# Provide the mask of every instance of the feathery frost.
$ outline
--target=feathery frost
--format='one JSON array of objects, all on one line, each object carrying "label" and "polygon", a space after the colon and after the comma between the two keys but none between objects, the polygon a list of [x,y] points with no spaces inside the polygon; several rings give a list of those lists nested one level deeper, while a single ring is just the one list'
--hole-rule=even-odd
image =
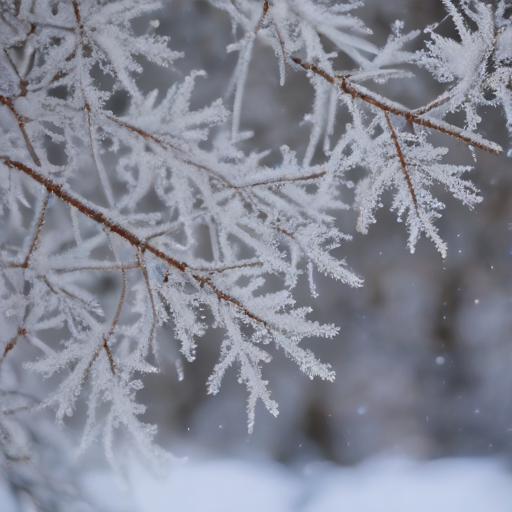
[{"label": "feathery frost", "polygon": [[[171,66],[184,55],[171,49],[172,39],[154,34],[155,23],[139,34],[133,21],[149,14],[158,18],[159,2],[128,0],[23,0],[1,3],[0,30],[0,211],[2,226],[0,254],[0,372],[17,362],[10,354],[32,345],[22,366],[60,383],[24,409],[53,408],[59,425],[85,402],[87,412],[81,450],[101,437],[108,459],[116,466],[114,445],[122,431],[145,459],[160,463],[168,456],[152,443],[156,428],[140,421],[145,409],[135,400],[145,374],[160,371],[160,326],[170,324],[185,360],[194,361],[200,340],[211,326],[203,311],[210,310],[214,327],[224,330],[219,360],[207,384],[209,393],[218,393],[224,373],[232,366],[238,367],[239,381],[247,387],[249,430],[253,428],[255,404],[259,398],[274,416],[278,411],[263,373],[273,350],[283,350],[308,376],[332,380],[335,372],[299,345],[304,338],[336,336],[337,327],[309,320],[310,309],[296,306],[294,291],[300,280],[308,280],[312,297],[317,296],[313,277],[316,271],[355,287],[363,281],[330,252],[351,239],[336,228],[335,216],[349,207],[340,200],[341,187],[353,188],[345,173],[357,175],[354,206],[359,210],[358,229],[365,234],[376,219],[384,191],[393,190],[392,208],[407,227],[411,252],[422,233],[431,239],[443,257],[447,250],[434,223],[445,206],[434,196],[434,185],[440,185],[471,208],[481,200],[475,187],[462,177],[470,168],[445,163],[446,148],[433,145],[432,132],[496,154],[502,148],[477,133],[480,106],[502,107],[512,133],[512,30],[505,0],[497,3],[442,0],[458,34],[458,40],[442,37],[428,27],[426,49],[413,53],[406,47],[420,32],[403,33],[403,23],[396,22],[383,49],[369,41],[371,33],[353,13],[362,2],[333,2],[318,0],[210,0],[232,18],[233,34],[244,34],[227,49],[240,55],[225,97],[193,111],[191,103],[195,82],[209,78],[198,69],[165,91],[144,92],[138,81],[148,61],[160,66]],[[302,156],[283,145],[280,165],[272,168],[262,163],[269,152],[244,153],[238,144],[252,133],[239,131],[244,114],[244,92],[255,47],[263,40],[274,48],[282,86],[290,73],[306,73],[316,96],[306,120],[311,127],[310,143]],[[449,88],[422,108],[410,109],[376,92],[387,80],[409,80],[412,65],[424,67]],[[324,40],[355,63],[352,70],[335,70],[337,54],[325,51]],[[118,283],[118,297],[102,297],[100,287],[107,274]],[[130,103],[121,116],[110,108],[117,92],[126,93]],[[0,423],[10,429],[6,414],[16,407],[1,395]],[[465,126],[453,125],[448,114],[463,110]],[[348,113],[341,130],[335,130],[338,109]],[[48,147],[60,147],[57,158]]]}]

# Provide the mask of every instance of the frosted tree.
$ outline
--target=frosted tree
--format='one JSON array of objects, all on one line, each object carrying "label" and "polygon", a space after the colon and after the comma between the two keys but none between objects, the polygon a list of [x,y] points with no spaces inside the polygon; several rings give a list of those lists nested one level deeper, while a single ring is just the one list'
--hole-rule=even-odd
[{"label": "frosted tree", "polygon": [[[209,326],[224,330],[219,360],[207,383],[209,393],[217,393],[227,368],[236,365],[240,382],[248,388],[248,430],[253,428],[255,405],[260,398],[272,414],[279,412],[262,375],[262,364],[270,362],[269,344],[285,352],[310,378],[334,379],[334,370],[300,345],[303,338],[335,336],[339,328],[307,319],[311,309],[296,306],[296,285],[305,277],[315,297],[314,272],[319,272],[356,288],[363,280],[330,252],[351,238],[336,228],[334,216],[353,206],[359,210],[358,230],[367,233],[386,189],[393,192],[392,208],[407,225],[411,252],[423,233],[445,257],[447,249],[434,224],[444,206],[431,192],[437,183],[471,208],[480,201],[476,187],[463,177],[470,167],[445,163],[446,148],[435,145],[433,132],[463,142],[473,151],[501,152],[503,148],[479,134],[478,107],[501,107],[512,133],[512,25],[508,17],[510,2],[442,1],[459,35],[456,39],[441,37],[433,25],[425,30],[429,38],[423,51],[411,52],[407,45],[421,33],[405,33],[402,23],[396,22],[384,48],[370,43],[370,32],[353,13],[360,3],[316,0],[210,0],[232,18],[234,43],[227,49],[240,55],[225,97],[199,109],[190,110],[195,81],[209,79],[203,71],[195,71],[160,95],[158,89],[146,94],[138,82],[147,62],[166,67],[185,56],[171,49],[173,40],[155,34],[160,2],[128,0],[21,0],[1,3],[0,51],[0,216],[0,380],[2,388],[0,415],[4,459],[28,457],[10,427],[21,415],[52,408],[60,426],[83,399],[88,410],[80,449],[101,438],[109,461],[116,467],[114,443],[123,432],[144,459],[157,464],[168,456],[152,442],[156,428],[139,420],[145,408],[135,400],[145,374],[159,371],[158,329],[170,323],[184,359],[194,360],[199,337],[207,337]],[[309,144],[303,156],[283,145],[280,164],[271,168],[263,163],[269,151],[243,152],[241,144],[253,134],[241,131],[245,85],[256,38],[273,47],[283,85],[289,73],[305,73],[316,93],[311,112],[306,118],[311,127]],[[409,79],[413,65],[428,69],[439,82],[450,84],[441,95],[412,110],[376,92],[387,81]],[[33,398],[19,393],[19,370],[53,378],[43,385],[44,395]],[[98,283],[105,273],[114,274],[120,285],[115,304],[101,296]],[[119,90],[129,95],[129,108],[117,115],[108,105]],[[335,70],[336,55],[345,54],[354,63],[351,70]],[[356,187],[354,205],[341,202],[340,189]],[[340,108],[348,111],[339,137],[334,137]],[[462,127],[450,121],[452,113],[462,111],[466,117]],[[347,171],[357,171],[357,183],[347,180]],[[326,51],[324,40],[337,51]],[[147,20],[142,31],[136,21]]]}]

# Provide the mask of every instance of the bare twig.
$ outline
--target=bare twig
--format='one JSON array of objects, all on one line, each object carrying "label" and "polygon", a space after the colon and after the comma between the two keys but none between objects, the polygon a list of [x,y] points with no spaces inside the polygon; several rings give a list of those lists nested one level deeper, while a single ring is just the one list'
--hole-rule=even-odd
[{"label": "bare twig", "polygon": [[243,185],[235,185],[227,178],[217,171],[201,163],[196,162],[187,157],[183,158],[179,153],[184,152],[180,148],[174,145],[170,142],[126,122],[109,115],[108,114],[107,118],[113,122],[140,136],[144,139],[152,141],[164,149],[170,149],[178,153],[174,155],[184,163],[202,170],[210,174],[225,185],[225,186],[234,190],[241,191],[254,187],[264,185],[270,185],[301,181],[313,180],[323,176],[327,173],[323,171],[306,176],[302,176],[291,178],[279,178],[275,180],[269,180]]},{"label": "bare twig", "polygon": [[447,93],[438,98],[425,106],[420,108],[413,111],[414,114],[419,116],[429,112],[430,111],[437,107],[442,105],[448,101],[450,100],[450,94]]},{"label": "bare twig", "polygon": [[314,180],[322,177],[326,175],[326,171],[320,171],[320,172],[305,176],[301,176],[290,178],[280,178],[273,180],[269,180],[253,183],[243,186],[237,187],[233,187],[239,189],[246,189],[250,188],[264,185],[268,186],[286,183],[290,183],[294,182]]},{"label": "bare twig", "polygon": [[101,182],[103,186],[104,192],[110,206],[114,205],[114,198],[111,186],[104,168],[97,153],[94,140],[91,119],[92,112],[89,103],[85,100],[84,107],[86,113],[88,134],[90,151],[91,157]]},{"label": "bare twig", "polygon": [[4,158],[4,163],[9,167],[19,170],[39,183],[63,202],[76,209],[111,232],[119,235],[139,250],[150,252],[160,259],[179,271],[186,273],[203,288],[206,283],[217,296],[219,300],[233,304],[238,308],[249,318],[267,326],[267,322],[251,312],[237,299],[223,292],[215,286],[211,279],[194,273],[188,264],[175,259],[156,247],[141,239],[127,228],[110,219],[93,204],[71,192],[61,184],[57,183],[33,169],[20,162]]},{"label": "bare twig", "polygon": [[111,369],[112,374],[115,374],[115,365],[112,353],[108,342],[112,336],[119,320],[119,319],[124,302],[126,293],[126,275],[125,268],[121,268],[122,282],[122,288],[119,301],[109,333],[105,336],[103,336],[103,347],[107,354],[109,361]]},{"label": "bare twig", "polygon": [[7,344],[1,357],[0,358],[0,363],[1,365],[6,358],[8,353],[14,348],[18,341],[20,337],[21,337],[25,336],[27,332],[25,328],[19,327],[16,336],[13,337]]},{"label": "bare twig", "polygon": [[245,268],[255,267],[259,267],[263,265],[261,262],[258,261],[254,262],[244,263],[236,265],[232,265],[219,268],[206,268],[208,267],[200,268],[194,268],[193,270],[196,272],[205,272],[211,274],[222,273],[231,270]]},{"label": "bare twig", "polygon": [[422,126],[433,129],[439,132],[449,135],[466,143],[497,155],[502,151],[501,146],[478,135],[458,128],[446,122],[437,119],[421,117],[421,115],[415,111],[411,111],[405,107],[397,103],[386,100],[373,93],[368,89],[358,84],[351,82],[347,77],[343,76],[339,79],[324,71],[314,64],[305,63],[300,58],[292,57],[292,61],[304,69],[312,72],[322,77],[334,86],[338,86],[343,92],[361,100],[385,112],[394,114],[400,116],[413,123]]},{"label": "bare twig", "polygon": [[153,346],[154,353],[156,357],[156,353],[155,348],[153,343],[154,335],[157,323],[157,316],[154,298],[147,270],[146,263],[144,256],[144,247],[141,247],[138,252],[137,257],[139,264],[140,269],[143,275],[147,290],[151,308],[152,316],[152,321],[148,342],[150,346]]},{"label": "bare twig", "polygon": [[26,256],[22,264],[21,263],[21,268],[28,269],[29,261],[34,250],[37,244],[42,228],[44,224],[44,218],[48,203],[49,195],[47,191],[44,191],[44,195],[40,212],[37,220],[35,233],[32,241]]},{"label": "bare twig", "polygon": [[262,14],[254,31],[254,35],[256,35],[262,27],[265,18],[268,12],[269,8],[269,0],[264,0],[263,5],[263,9]]},{"label": "bare twig", "polygon": [[103,335],[103,342],[102,346],[105,350],[107,354],[109,361],[112,374],[115,375],[116,373],[115,369],[115,365],[113,357],[107,338]]},{"label": "bare twig", "polygon": [[0,103],[6,106],[12,112],[16,119],[19,129],[22,134],[25,144],[30,155],[36,166],[41,167],[41,162],[30,140],[25,128],[26,119],[18,113],[13,104],[12,99],[4,96],[0,95]]},{"label": "bare twig", "polygon": [[390,118],[388,112],[385,111],[384,113],[396,151],[401,165],[402,171],[407,182],[408,186],[412,199],[416,212],[419,217],[419,212],[418,203],[415,191],[411,181],[411,179],[407,169],[407,164],[404,157],[402,150],[400,146],[396,132],[393,126]]}]

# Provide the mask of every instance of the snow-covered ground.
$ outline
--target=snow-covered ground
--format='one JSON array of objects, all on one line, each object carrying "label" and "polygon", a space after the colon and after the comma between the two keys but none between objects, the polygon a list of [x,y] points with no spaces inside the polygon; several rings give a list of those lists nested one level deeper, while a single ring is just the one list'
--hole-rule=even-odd
[{"label": "snow-covered ground", "polygon": [[[326,463],[316,463],[306,466],[301,473],[274,463],[262,463],[234,460],[191,461],[182,465],[172,467],[169,476],[163,481],[157,481],[137,465],[130,472],[130,491],[124,495],[117,489],[110,476],[97,473],[88,477],[86,484],[99,508],[115,511],[160,512],[389,512],[512,512],[512,475],[501,461],[490,459],[464,459],[460,458],[423,462],[383,459],[374,459],[357,467],[343,468]],[[11,511],[2,507],[3,512]]]}]

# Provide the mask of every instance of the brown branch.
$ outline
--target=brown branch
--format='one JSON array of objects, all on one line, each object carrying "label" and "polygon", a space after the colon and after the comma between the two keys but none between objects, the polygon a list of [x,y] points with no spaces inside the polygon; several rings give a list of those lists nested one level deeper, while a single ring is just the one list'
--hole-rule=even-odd
[{"label": "brown branch", "polygon": [[269,0],[264,0],[263,5],[263,10],[260,18],[253,32],[253,35],[256,35],[262,27],[265,18],[268,12],[269,8]]},{"label": "brown branch", "polygon": [[[135,126],[120,120],[107,114],[107,119],[132,132],[137,134],[146,140],[152,141],[164,149],[171,149],[177,152],[182,150],[173,144]],[[211,174],[220,181],[230,188],[236,188],[230,181],[221,174],[214,170],[202,164],[194,162],[187,158],[180,160],[184,163],[205,171]]]},{"label": "brown branch", "polygon": [[219,300],[231,303],[236,306],[248,317],[267,326],[267,322],[258,316],[252,313],[239,301],[223,292],[215,286],[211,279],[194,273],[187,263],[176,260],[156,247],[142,240],[126,228],[122,226],[110,219],[103,213],[92,207],[92,205],[85,200],[74,195],[65,188],[63,184],[58,184],[31,168],[20,162],[8,159],[4,159],[4,163],[9,167],[17,169],[33,179],[45,187],[48,191],[56,196],[61,201],[75,208],[82,213],[107,229],[111,232],[119,235],[139,250],[150,252],[158,258],[181,272],[185,272],[197,282],[202,289],[206,283],[217,296]]},{"label": "brown branch", "polygon": [[[106,117],[113,122],[142,137],[143,139],[152,141],[164,149],[171,149],[177,152],[181,152],[182,150],[173,144],[135,126],[120,120],[112,116],[108,115]],[[203,170],[211,174],[220,181],[230,188],[236,189],[236,187],[226,178],[221,174],[214,170],[202,164],[194,162],[187,158],[181,160],[184,164],[190,165]]]},{"label": "brown branch", "polygon": [[295,240],[295,238],[294,234],[291,233],[286,230],[277,227],[273,227],[274,230],[280,233],[285,235],[290,238]]},{"label": "brown branch", "polygon": [[15,161],[5,158],[4,162],[7,166],[21,171],[45,187],[51,193],[57,197],[63,202],[75,208],[83,214],[105,227],[111,232],[119,235],[135,247],[140,248],[144,246],[147,251],[151,252],[161,259],[165,260],[168,264],[181,271],[185,271],[188,265],[173,258],[167,255],[158,249],[146,243],[128,230],[108,218],[101,212],[97,210],[83,200],[70,193],[62,184],[58,184],[49,178],[45,177],[37,171],[20,162]]},{"label": "brown branch", "polygon": [[3,410],[2,413],[4,415],[14,415],[23,412],[29,411],[39,407],[44,403],[42,401],[24,406],[22,406],[12,409]]},{"label": "brown branch", "polygon": [[252,313],[239,301],[233,297],[228,295],[220,290],[216,286],[209,277],[207,278],[201,276],[193,275],[194,279],[199,282],[202,289],[206,283],[217,296],[219,300],[224,300],[222,301],[228,302],[236,306],[248,317],[262,324],[266,327],[268,327],[268,323],[264,320],[256,315]]},{"label": "brown branch", "polygon": [[501,152],[502,148],[498,145],[492,142],[468,132],[464,132],[450,124],[439,120],[420,117],[420,114],[409,110],[395,103],[384,103],[381,98],[362,86],[356,86],[348,80],[346,76],[342,76],[339,81],[334,77],[314,64],[305,63],[300,58],[292,57],[292,61],[304,69],[312,72],[320,76],[333,85],[338,86],[344,92],[354,98],[357,98],[385,112],[394,114],[405,118],[406,120],[418,125],[426,127],[451,136],[461,141],[497,155]]},{"label": "brown branch", "polygon": [[115,365],[112,353],[108,343],[107,337],[103,336],[103,342],[102,346],[105,350],[107,354],[109,361],[112,374],[115,375],[116,373],[115,369]]},{"label": "brown branch", "polygon": [[121,269],[122,279],[122,288],[120,298],[116,312],[112,323],[111,328],[108,334],[108,339],[112,336],[119,320],[126,293],[126,273],[124,269]]},{"label": "brown branch", "polygon": [[20,74],[18,69],[8,52],[7,48],[4,48],[4,53],[11,66],[18,78],[19,82],[20,89],[20,93],[16,96],[18,97],[22,97],[26,96],[28,91],[27,92],[28,81],[23,79]]},{"label": "brown branch", "polygon": [[42,228],[44,224],[44,218],[48,203],[49,195],[45,190],[41,209],[37,221],[35,234],[26,256],[22,264],[21,263],[21,268],[26,269],[28,268],[30,258],[37,244]]},{"label": "brown branch", "polygon": [[[180,160],[187,165],[193,166],[208,173],[218,180],[227,187],[233,189],[240,196],[242,200],[245,200],[253,206],[255,206],[254,202],[247,192],[244,196],[245,190],[241,187],[237,187],[233,184],[225,177],[220,173],[200,163],[194,162],[187,156]],[[165,150],[170,149],[178,153],[182,152],[182,150],[168,141],[162,139],[137,127],[108,115],[106,117],[113,122],[127,129],[127,130],[137,134],[145,140],[152,141]]]},{"label": "brown branch", "polygon": [[116,371],[115,364],[111,350],[109,345],[108,340],[112,335],[119,316],[122,305],[124,301],[125,288],[124,275],[123,271],[123,287],[120,300],[118,306],[115,317],[110,330],[108,336],[103,335],[102,340],[103,342],[99,344],[89,363],[83,373],[82,378],[82,384],[85,382],[91,370],[94,363],[98,357],[102,347],[106,352],[109,362],[111,371],[113,375],[116,375]]},{"label": "brown branch", "polygon": [[96,349],[92,357],[83,373],[81,381],[82,386],[83,385],[87,379],[89,375],[93,365],[99,355],[101,349],[104,345],[105,344],[100,344]]},{"label": "brown branch", "polygon": [[287,54],[284,41],[278,27],[276,23],[274,21],[273,25],[278,37],[279,42],[280,42],[281,49],[283,56],[283,58],[286,62]]},{"label": "brown branch", "polygon": [[122,288],[120,298],[112,324],[108,334],[102,336],[102,343],[98,345],[96,350],[83,373],[82,378],[82,384],[85,383],[94,363],[99,355],[102,347],[105,350],[108,358],[112,374],[115,375],[116,373],[115,363],[113,357],[108,341],[113,334],[116,326],[118,322],[122,307],[124,303],[126,288],[126,278],[124,269],[122,269]]},{"label": "brown branch", "polygon": [[420,116],[445,103],[450,100],[450,96],[451,95],[447,94],[443,96],[442,96],[423,107],[415,110],[412,112],[416,115]]},{"label": "brown branch", "polygon": [[6,346],[4,350],[3,354],[0,358],[0,364],[4,363],[3,362],[6,358],[8,353],[14,348],[18,341],[20,337],[21,337],[25,336],[27,332],[25,328],[19,327],[16,336],[9,341]]},{"label": "brown branch", "polygon": [[155,142],[161,146],[167,146],[173,149],[178,149],[170,143],[159,138],[154,135],[139,128],[130,124],[120,120],[115,117],[110,115],[106,115],[106,118],[127,129],[133,132],[138,134],[145,139],[149,139]]},{"label": "brown branch", "polygon": [[0,103],[8,107],[11,111],[15,117],[20,131],[23,137],[27,148],[30,155],[36,166],[41,167],[41,162],[35,151],[26,131],[25,126],[26,119],[18,113],[13,104],[12,99],[4,96],[0,95]]},{"label": "brown branch", "polygon": [[[229,180],[217,171],[203,164],[195,162],[187,158],[180,160],[185,164],[190,165],[205,171],[213,176],[229,188],[239,191],[243,191],[249,188],[264,185],[270,185],[291,182],[303,181],[315,179],[322,177],[327,173],[323,171],[307,176],[292,178],[281,178],[244,185],[235,185]],[[171,149],[177,152],[183,151],[173,144],[139,128],[109,115],[105,116],[113,122],[140,136],[144,139],[153,141],[164,149]]]},{"label": "brown branch", "polygon": [[[191,165],[212,175],[220,181],[226,186],[234,190],[252,206],[261,211],[255,203],[247,190],[252,187],[264,185],[271,185],[275,183],[282,183],[315,179],[319,178],[325,175],[327,171],[323,171],[308,176],[293,178],[283,178],[272,181],[260,182],[243,186],[237,186],[232,183],[220,173],[204,165],[192,161],[188,158],[180,160],[186,164]],[[169,142],[163,140],[156,136],[137,127],[108,115],[106,117],[113,122],[140,136],[145,140],[149,140],[154,142],[164,149],[171,149],[179,152],[183,151]],[[294,235],[284,230],[272,226],[271,229],[292,239],[295,239]]]},{"label": "brown branch", "polygon": [[73,0],[72,2],[75,16],[77,23],[80,28],[82,28],[82,26],[81,17],[77,0]]},{"label": "brown branch", "polygon": [[42,280],[52,292],[53,293],[57,295],[58,293],[58,292],[52,285],[48,279],[48,278],[46,275],[41,277]]},{"label": "brown branch", "polygon": [[334,85],[336,81],[334,77],[329,74],[316,66],[315,64],[311,64],[304,62],[298,57],[292,57],[291,60],[295,63],[302,67],[303,69],[312,71],[316,74],[324,78],[325,80]]},{"label": "brown branch", "polygon": [[419,218],[419,210],[418,203],[415,191],[409,174],[407,168],[407,164],[404,157],[403,153],[398,140],[398,137],[390,119],[388,112],[385,111],[384,113],[388,126],[390,130],[391,137],[395,146],[396,151],[401,165],[402,171],[407,182],[408,186],[416,212]]},{"label": "brown branch", "polygon": [[21,263],[9,262],[0,262],[0,269],[11,268],[22,268],[22,264]]}]

